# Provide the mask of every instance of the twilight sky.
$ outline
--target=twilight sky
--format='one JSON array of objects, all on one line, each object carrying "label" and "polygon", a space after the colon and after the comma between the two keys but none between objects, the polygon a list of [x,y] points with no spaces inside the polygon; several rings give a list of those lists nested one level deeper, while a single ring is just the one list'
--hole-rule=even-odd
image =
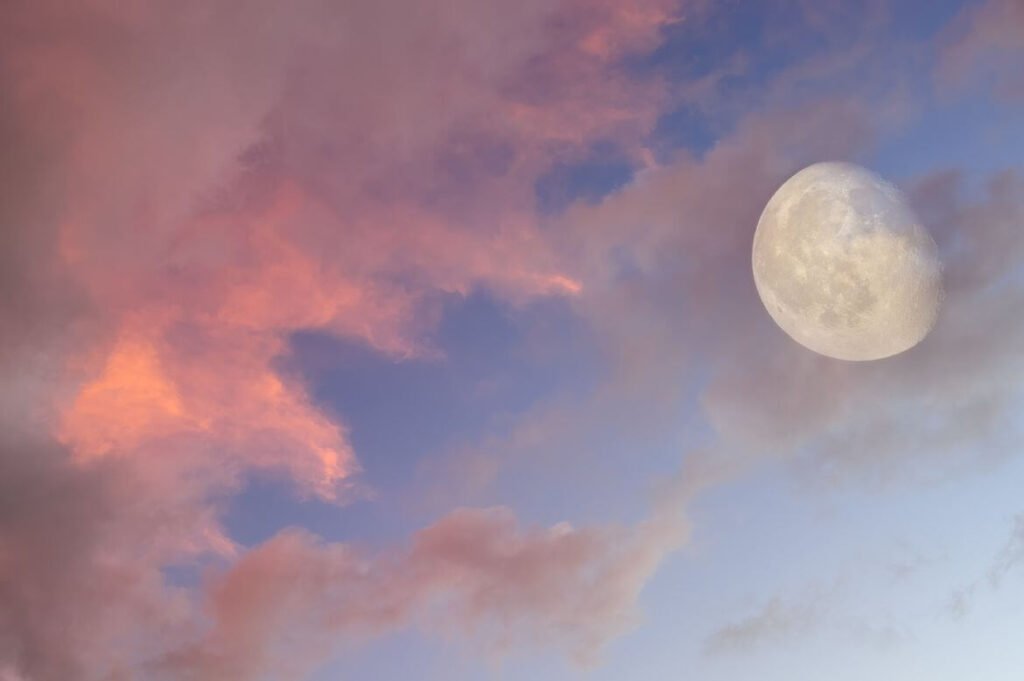
[{"label": "twilight sky", "polygon": [[[274,681],[284,680],[777,681],[1019,681],[1024,673],[1024,393],[1024,4],[1019,0],[248,0],[13,0],[0,13],[0,681]],[[946,300],[935,330],[912,351],[879,362],[847,363],[807,352],[774,325],[757,298],[750,269],[750,242],[764,203],[792,172],[818,160],[856,161],[902,186],[943,253]]]}]

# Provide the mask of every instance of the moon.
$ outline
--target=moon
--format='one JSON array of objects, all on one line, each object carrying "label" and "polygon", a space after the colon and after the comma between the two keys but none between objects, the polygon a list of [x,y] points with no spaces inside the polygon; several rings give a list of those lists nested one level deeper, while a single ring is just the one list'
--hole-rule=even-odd
[{"label": "moon", "polygon": [[792,339],[811,350],[831,358],[854,361],[876,360],[902,353],[918,344],[933,329],[942,300],[941,264],[936,245],[896,187],[866,169],[848,163],[826,162],[808,166],[786,181],[770,199],[761,216],[754,235],[752,254],[753,275],[757,291],[770,316]]}]

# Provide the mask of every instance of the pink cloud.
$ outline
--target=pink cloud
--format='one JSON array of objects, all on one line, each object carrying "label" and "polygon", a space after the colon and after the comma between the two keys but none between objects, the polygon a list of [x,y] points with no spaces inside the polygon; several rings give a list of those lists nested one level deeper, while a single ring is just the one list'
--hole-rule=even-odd
[{"label": "pink cloud", "polygon": [[[18,295],[2,300],[5,385],[0,479],[10,503],[0,518],[0,665],[4,673],[36,679],[133,679],[155,659],[166,659],[174,674],[261,676],[258,652],[287,667],[296,660],[272,655],[295,625],[320,624],[334,637],[386,631],[418,618],[439,617],[455,632],[486,622],[500,642],[540,643],[531,632],[547,632],[557,648],[586,655],[629,624],[637,590],[678,536],[649,529],[520,529],[507,511],[459,511],[418,534],[410,547],[374,556],[288,532],[247,554],[223,532],[219,512],[246,472],[263,469],[287,475],[302,493],[343,501],[360,467],[345,424],[323,413],[299,382],[274,370],[294,330],[321,329],[396,358],[430,354],[437,297],[485,288],[515,305],[539,296],[579,296],[585,289],[533,218],[533,181],[554,160],[579,154],[595,139],[612,139],[633,155],[658,114],[661,84],[632,82],[612,69],[619,56],[654,45],[675,4],[663,1],[484,3],[453,0],[414,6],[396,2],[256,4],[92,0],[74,5],[48,1],[4,7],[0,31],[0,85],[11,96],[0,117],[5,139],[15,140],[0,166],[0,221],[12,247],[0,269]],[[167,585],[162,569],[212,560],[227,569],[208,595]],[[369,601],[336,580],[357,578],[381,601]],[[197,644],[204,613],[212,617],[213,630]]]},{"label": "pink cloud", "polygon": [[203,641],[168,656],[158,667],[193,679],[252,678],[267,674],[300,676],[329,654],[339,641],[365,638],[428,620],[430,629],[459,634],[498,652],[517,645],[567,648],[581,661],[590,661],[608,639],[633,626],[637,620],[635,597],[666,551],[671,551],[684,539],[685,527],[668,516],[636,528],[575,529],[563,523],[550,528],[521,528],[509,509],[458,509],[416,534],[408,548],[375,556],[347,545],[325,544],[301,530],[282,533],[244,556],[213,584],[208,605],[210,628]]},{"label": "pink cloud", "polygon": [[[423,292],[464,292],[485,284],[515,301],[538,295],[579,293],[580,283],[560,269],[528,218],[529,204],[504,211],[499,222],[480,230],[463,216],[423,206],[422,187],[395,187],[381,200],[359,188],[398,166],[429,164],[434,147],[459,116],[497,115],[494,132],[513,136],[525,150],[524,169],[501,190],[520,202],[533,170],[567,141],[558,130],[572,131],[571,144],[616,131],[623,115],[638,132],[652,109],[635,112],[618,99],[639,93],[623,82],[611,87],[599,81],[608,59],[651,40],[666,12],[637,8],[585,9],[578,36],[559,36],[554,48],[529,43],[494,65],[493,83],[479,82],[466,57],[489,48],[476,35],[455,55],[435,41],[448,30],[460,35],[476,22],[497,18],[445,5],[430,31],[367,7],[355,6],[353,16],[324,15],[323,22],[365,21],[372,31],[386,28],[426,42],[414,75],[403,62],[380,60],[372,44],[331,40],[315,22],[293,18],[281,36],[256,32],[212,74],[197,78],[190,60],[167,60],[166,93],[125,74],[91,43],[107,22],[133,34],[184,29],[197,23],[217,38],[227,17],[190,6],[169,14],[143,4],[127,18],[102,9],[82,15],[84,30],[54,51],[25,59],[69,98],[78,130],[67,160],[72,179],[59,248],[65,264],[107,316],[106,344],[87,348],[72,362],[87,378],[78,395],[64,405],[60,438],[84,459],[115,450],[162,456],[152,443],[199,436],[240,457],[231,466],[283,466],[303,485],[326,496],[357,467],[343,432],[310,407],[301,386],[281,382],[269,365],[284,349],[284,335],[300,328],[326,328],[398,356],[422,354]],[[267,115],[285,121],[282,143],[295,147],[297,167],[278,164],[263,172],[272,202],[258,198],[253,206],[228,207],[214,198],[223,186],[232,193],[230,173],[243,146],[258,138]],[[315,93],[284,87],[285,58],[308,49],[316,59],[297,62],[325,84],[332,75],[323,64],[370,57],[369,68],[342,74],[342,80]],[[504,85],[516,72],[542,60],[554,74],[566,63],[575,91],[543,97]],[[137,121],[137,103],[168,98],[180,87],[212,92],[211,111],[164,111]],[[320,168],[304,157],[306,140],[325,146],[352,143],[355,134],[362,140],[344,160]],[[327,200],[281,174],[307,172],[349,182]],[[467,81],[442,103],[422,87],[433,69]],[[591,56],[579,46],[593,31],[616,32],[628,33],[615,49]],[[242,55],[267,47],[282,63],[252,75]],[[195,333],[208,344],[201,352],[175,353],[169,334]],[[238,102],[227,79],[255,80],[252,102]],[[521,20],[545,28],[553,10],[527,7]],[[160,32],[146,56],[160,62],[174,42]],[[358,110],[325,97],[367,90]],[[321,103],[345,114],[326,128],[318,121]],[[519,114],[532,109],[550,118],[538,128]],[[133,159],[161,159],[150,165],[126,164]],[[389,84],[383,100],[373,78]],[[239,125],[231,135],[223,132],[233,119]],[[246,433],[261,433],[259,447]]]}]

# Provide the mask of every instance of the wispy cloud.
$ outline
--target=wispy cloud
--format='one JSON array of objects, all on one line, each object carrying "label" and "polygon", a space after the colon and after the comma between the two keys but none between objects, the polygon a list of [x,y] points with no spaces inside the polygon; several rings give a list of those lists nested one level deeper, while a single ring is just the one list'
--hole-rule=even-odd
[{"label": "wispy cloud", "polygon": [[996,95],[1012,98],[1024,97],[1024,78],[1020,76],[1019,61],[1024,55],[1024,10],[1016,0],[990,0],[968,6],[947,33],[938,74],[940,82],[947,86],[963,88],[980,81],[991,88]]},{"label": "wispy cloud", "polygon": [[712,655],[731,654],[749,652],[763,645],[775,645],[793,638],[803,638],[822,626],[823,616],[821,605],[813,601],[799,604],[787,604],[777,599],[772,599],[756,612],[745,618],[725,626],[708,637],[705,644],[705,652]]},{"label": "wispy cloud", "polygon": [[851,614],[849,604],[844,602],[842,584],[837,583],[828,588],[810,588],[792,598],[775,597],[765,602],[748,615],[726,624],[705,638],[704,655],[717,657],[747,655],[783,649],[798,649],[831,636],[838,636],[860,647],[880,652],[891,652],[911,636],[906,630],[875,615]]},{"label": "wispy cloud", "polygon": [[1024,563],[1024,516],[1018,516],[1015,520],[1012,532],[1005,545],[998,555],[989,571],[989,582],[997,589],[1008,575]]},{"label": "wispy cloud", "polygon": [[964,621],[974,608],[977,600],[981,595],[986,587],[990,590],[998,590],[1006,579],[1024,564],[1024,516],[1019,516],[1014,520],[1012,529],[1004,546],[993,558],[984,576],[980,576],[956,589],[947,600],[946,607],[953,620]]}]

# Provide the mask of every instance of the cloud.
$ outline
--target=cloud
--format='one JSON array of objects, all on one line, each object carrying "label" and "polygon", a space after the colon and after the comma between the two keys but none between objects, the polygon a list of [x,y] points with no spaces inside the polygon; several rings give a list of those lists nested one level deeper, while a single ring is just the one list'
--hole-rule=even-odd
[{"label": "cloud", "polygon": [[[636,159],[664,94],[660,79],[633,79],[616,67],[623,55],[655,46],[676,5],[666,1],[485,3],[445,0],[414,7],[401,2],[233,3],[90,0],[73,6],[46,1],[5,4],[0,21],[0,128],[7,152],[0,164],[0,219],[7,248],[0,254],[3,439],[0,449],[0,671],[35,681],[138,678],[160,658],[171,677],[256,678],[298,662],[276,654],[295,625],[332,650],[330,637],[387,631],[418,618],[441,618],[457,633],[484,625],[491,644],[549,644],[584,659],[633,621],[635,595],[660,559],[681,542],[678,515],[631,528],[521,529],[507,510],[459,510],[418,534],[409,547],[374,555],[289,531],[246,554],[223,531],[219,511],[249,471],[285,474],[300,493],[344,502],[360,470],[345,424],[321,412],[299,380],[276,369],[292,332],[315,327],[397,359],[435,354],[430,338],[442,297],[484,287],[514,306],[540,296],[577,296],[583,290],[534,219],[533,182],[554,163],[584,155],[593,141],[608,140]],[[208,594],[169,582],[167,568],[208,566],[221,573]],[[350,578],[367,587],[371,600],[336,581]]]},{"label": "cloud", "polygon": [[456,634],[498,653],[519,645],[570,650],[579,661],[590,662],[606,641],[636,624],[635,599],[664,553],[674,549],[685,536],[677,516],[631,528],[575,529],[563,523],[549,528],[522,528],[509,509],[458,509],[416,534],[407,548],[376,555],[344,544],[327,544],[300,530],[283,532],[244,556],[212,584],[208,606],[211,628],[199,643],[173,652],[155,668],[176,678],[200,679],[301,677],[342,642],[356,640],[406,627],[416,621],[429,622],[428,629]]},{"label": "cloud", "polygon": [[989,580],[994,587],[998,588],[1007,575],[1024,561],[1024,516],[1018,516],[1015,520],[1014,526],[1010,536],[994,562],[989,572]]},{"label": "cloud", "polygon": [[21,436],[15,427],[6,428],[0,455],[2,503],[0,507],[0,598],[0,659],[27,679],[100,678],[101,673],[127,670],[156,646],[170,645],[188,630],[189,601],[184,593],[165,584],[160,567],[216,549],[221,543],[214,517],[201,501],[180,492],[168,496],[165,480],[146,479],[138,470],[112,462],[86,469],[67,466],[67,453],[56,444]]},{"label": "cloud", "polygon": [[777,599],[773,599],[757,612],[744,619],[727,625],[709,636],[705,644],[705,652],[714,655],[748,652],[759,646],[810,634],[820,626],[821,615],[815,604],[790,605],[784,604]]},{"label": "cloud", "polygon": [[982,588],[986,585],[993,591],[1001,588],[1006,578],[1024,563],[1024,515],[1014,519],[1013,526],[1004,546],[993,558],[984,577],[979,577],[955,590],[948,599],[946,606],[954,620],[963,621],[970,613],[973,608]]},{"label": "cloud", "polygon": [[940,56],[938,74],[939,82],[948,87],[964,88],[969,82],[978,82],[979,78],[999,96],[1013,98],[1024,96],[1024,81],[1019,72],[1019,60],[1024,54],[1024,10],[1016,0],[990,0],[966,8],[947,34],[947,39]]},{"label": "cloud", "polygon": [[860,646],[886,653],[904,642],[909,635],[906,631],[890,623],[878,623],[862,616],[843,613],[838,583],[827,590],[811,589],[795,598],[774,597],[755,609],[753,613],[720,627],[704,640],[704,655],[717,657],[755,654],[763,649],[805,645],[816,640],[820,637],[837,634]]},{"label": "cloud", "polygon": [[[401,358],[430,352],[428,336],[438,295],[486,286],[515,303],[539,295],[574,295],[581,284],[561,269],[532,222],[532,178],[555,158],[602,137],[635,144],[657,105],[656,84],[610,75],[609,65],[626,51],[652,46],[671,4],[651,1],[625,4],[528,4],[514,10],[457,2],[438,2],[435,11],[416,19],[395,7],[360,2],[342,10],[311,1],[284,16],[268,5],[249,8],[241,26],[226,7],[141,3],[133,13],[120,13],[104,4],[86,5],[64,20],[51,5],[16,10],[11,23],[26,30],[10,43],[10,85],[23,112],[45,105],[66,119],[67,141],[53,165],[65,176],[53,225],[60,264],[101,313],[104,338],[81,349],[69,362],[85,385],[62,405],[60,438],[83,461],[108,454],[159,456],[168,448],[194,450],[197,438],[225,452],[227,479],[241,466],[282,468],[306,491],[332,498],[358,468],[343,426],[332,423],[310,405],[303,386],[280,379],[271,366],[292,330],[322,328]],[[382,43],[410,45],[416,55],[379,53]],[[486,36],[499,26],[508,40],[499,52]],[[106,33],[130,37],[106,49]],[[201,46],[180,54],[183,43]]]}]

